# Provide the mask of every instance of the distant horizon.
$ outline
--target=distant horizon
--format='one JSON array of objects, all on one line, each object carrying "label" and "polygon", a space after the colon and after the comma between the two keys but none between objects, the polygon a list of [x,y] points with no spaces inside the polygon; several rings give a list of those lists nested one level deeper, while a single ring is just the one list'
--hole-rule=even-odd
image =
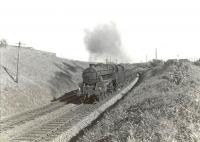
[{"label": "distant horizon", "polygon": [[[56,57],[60,58],[74,61],[78,61],[92,63],[106,63],[106,59],[105,57],[105,61],[88,61],[73,59],[68,58],[64,57],[62,57],[58,56],[55,52],[51,52],[43,50],[37,49],[31,46],[21,46],[21,48],[30,49],[39,51],[44,52],[51,54],[55,54]],[[198,58],[175,58],[163,59],[165,60],[158,58],[157,59],[155,58],[148,60],[147,61],[148,62],[150,62],[154,60],[159,60],[163,61],[172,60],[182,60],[186,59],[192,62],[194,62],[200,60],[200,57],[196,57]],[[128,63],[132,64],[137,63],[146,63],[146,61],[140,61],[141,62],[118,62],[119,64],[122,63],[126,63],[124,64]],[[8,47],[14,48],[18,48],[18,47],[17,43],[16,45],[12,44],[13,45],[9,44],[8,43]],[[109,58],[107,63],[116,63],[116,60],[111,60],[110,62]]]}]

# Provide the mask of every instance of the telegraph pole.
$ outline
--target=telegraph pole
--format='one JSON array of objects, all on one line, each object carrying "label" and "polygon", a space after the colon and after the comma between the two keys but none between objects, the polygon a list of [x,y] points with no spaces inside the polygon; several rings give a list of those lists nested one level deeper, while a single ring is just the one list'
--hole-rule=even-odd
[{"label": "telegraph pole", "polygon": [[157,61],[157,47],[155,50],[155,58]]},{"label": "telegraph pole", "polygon": [[19,42],[18,45],[18,50],[17,63],[17,70],[16,79],[16,83],[18,83],[19,79],[19,59],[20,55],[19,52],[21,44],[21,42]]},{"label": "telegraph pole", "polygon": [[148,61],[148,56],[146,54],[146,64]]}]

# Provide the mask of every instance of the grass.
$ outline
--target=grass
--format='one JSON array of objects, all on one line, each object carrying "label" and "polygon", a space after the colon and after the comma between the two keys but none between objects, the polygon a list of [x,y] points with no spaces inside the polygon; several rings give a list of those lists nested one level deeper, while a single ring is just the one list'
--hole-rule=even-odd
[{"label": "grass", "polygon": [[138,142],[142,141],[147,142],[189,142],[187,141],[196,142],[200,141],[200,93],[198,92],[200,89],[200,68],[188,62],[171,62],[160,65],[147,72],[142,83],[112,110],[106,112],[102,119],[95,124],[92,128],[85,130],[83,135],[77,141],[89,141],[93,142],[98,141],[111,142],[109,141],[130,142]]},{"label": "grass", "polygon": [[77,83],[82,81],[81,73],[84,68],[88,67],[88,63],[77,61],[70,60],[59,58],[54,54],[33,49],[29,48],[21,48],[20,51],[19,74],[19,83],[16,83],[15,79],[16,79],[17,48],[9,46],[5,48],[0,48],[0,66],[0,72],[1,76],[0,80],[1,92],[1,103],[0,107],[1,111],[1,118],[32,109],[42,106],[49,103],[53,98],[53,97],[57,98],[66,93],[77,88]]}]

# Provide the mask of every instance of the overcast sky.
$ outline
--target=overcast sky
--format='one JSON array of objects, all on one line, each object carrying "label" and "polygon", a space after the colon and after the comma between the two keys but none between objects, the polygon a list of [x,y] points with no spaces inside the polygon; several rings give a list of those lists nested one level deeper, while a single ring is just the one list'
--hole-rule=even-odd
[{"label": "overcast sky", "polygon": [[114,22],[121,36],[122,46],[125,52],[129,55],[133,62],[144,61],[147,54],[149,60],[155,57],[155,48],[158,48],[158,58],[164,59],[171,58],[195,58],[200,57],[200,1],[184,0],[124,0],[58,0],[1,0],[0,15],[0,38],[4,38],[8,40],[8,42],[13,44],[20,41],[37,49],[53,52],[57,53],[58,56],[71,59],[88,61],[89,56],[84,43],[84,29],[92,29],[99,24],[104,24]]}]

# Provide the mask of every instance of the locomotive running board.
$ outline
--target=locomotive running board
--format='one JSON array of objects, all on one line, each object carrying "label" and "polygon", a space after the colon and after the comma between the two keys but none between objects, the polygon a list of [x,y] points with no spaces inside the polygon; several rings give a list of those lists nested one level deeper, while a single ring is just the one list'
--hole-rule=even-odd
[{"label": "locomotive running board", "polygon": [[73,138],[78,135],[80,131],[86,128],[93,122],[104,112],[109,108],[112,106],[121,99],[135,86],[139,79],[139,77],[137,76],[134,81],[133,81],[126,87],[116,95],[105,103],[103,104],[98,108],[87,116],[83,118],[83,119],[66,131],[61,134],[57,137],[50,141],[53,142],[68,142]]}]

